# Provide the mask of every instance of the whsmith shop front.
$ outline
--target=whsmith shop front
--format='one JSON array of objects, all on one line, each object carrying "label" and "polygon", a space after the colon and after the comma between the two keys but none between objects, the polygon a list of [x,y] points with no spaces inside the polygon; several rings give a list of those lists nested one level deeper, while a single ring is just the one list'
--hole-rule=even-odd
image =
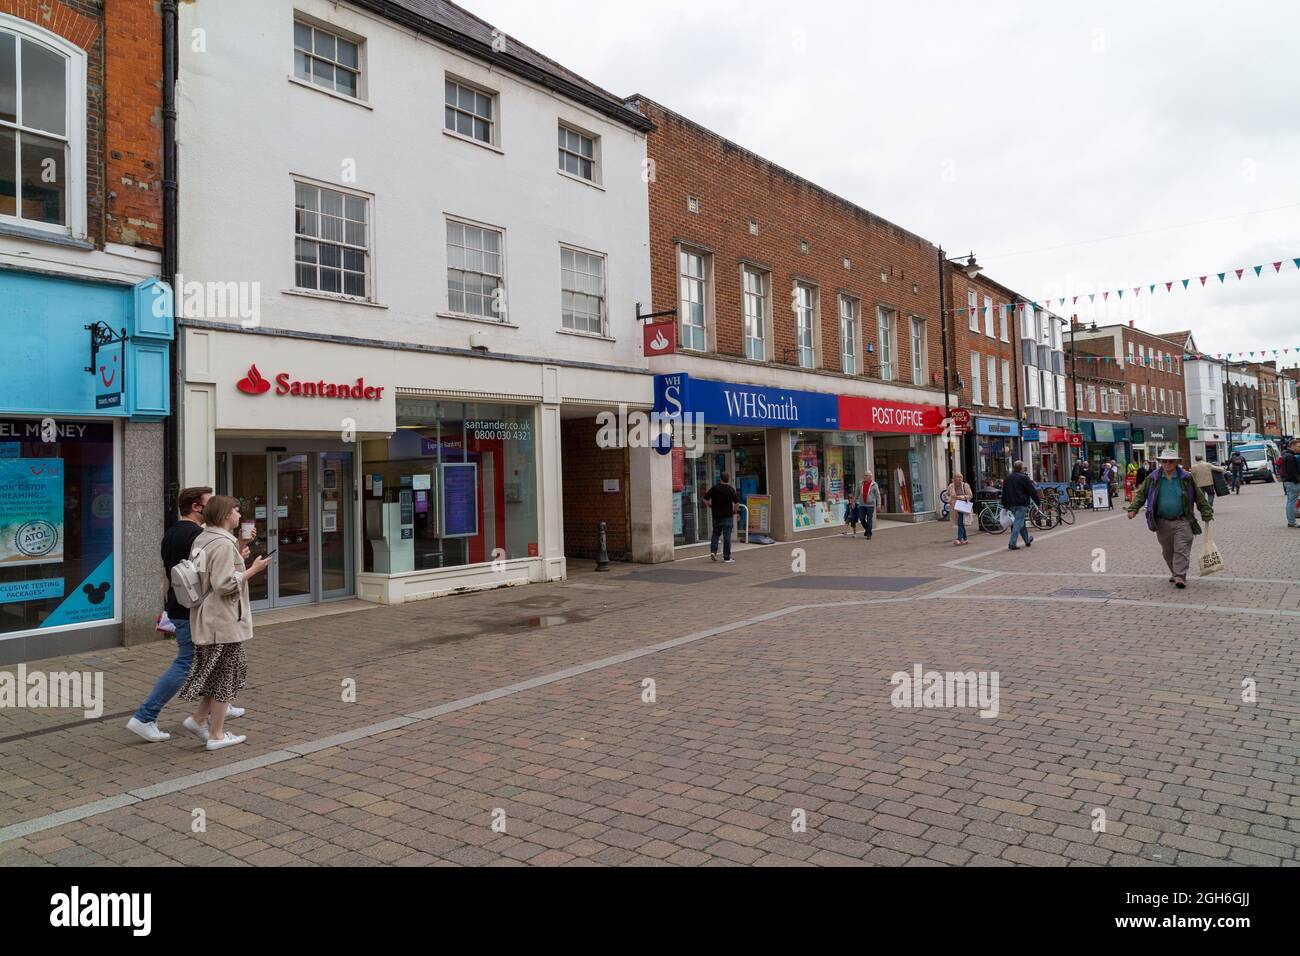
[{"label": "whsmith shop front", "polygon": [[727,471],[745,504],[749,532],[781,541],[795,540],[801,533],[842,526],[846,496],[859,487],[867,470],[872,472],[883,493],[878,518],[918,521],[935,515],[943,471],[940,442],[943,414],[942,407],[695,378],[686,373],[655,375],[655,411],[673,420],[671,487],[674,543],[677,548],[708,544],[712,531],[711,510],[702,495]]}]

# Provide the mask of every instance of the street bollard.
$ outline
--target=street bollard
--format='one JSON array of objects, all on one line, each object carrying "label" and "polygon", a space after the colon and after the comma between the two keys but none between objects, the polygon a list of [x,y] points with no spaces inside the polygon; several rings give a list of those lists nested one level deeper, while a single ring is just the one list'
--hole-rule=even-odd
[{"label": "street bollard", "polygon": [[601,572],[605,572],[609,571],[609,560],[607,550],[607,541],[606,522],[600,521],[598,527],[597,562],[596,571]]}]

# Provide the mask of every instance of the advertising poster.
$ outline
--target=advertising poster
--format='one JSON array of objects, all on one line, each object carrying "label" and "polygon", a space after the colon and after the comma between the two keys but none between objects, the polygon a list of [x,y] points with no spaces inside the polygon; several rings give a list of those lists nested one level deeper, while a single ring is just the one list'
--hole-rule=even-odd
[{"label": "advertising poster", "polygon": [[474,537],[478,531],[477,463],[444,463],[440,465],[441,491],[439,498],[442,537]]},{"label": "advertising poster", "polygon": [[672,492],[677,493],[684,491],[685,451],[683,446],[675,444],[672,449],[671,456],[672,482]]},{"label": "advertising poster", "polygon": [[63,562],[64,544],[64,462],[60,459],[28,459],[0,459],[0,566],[22,566]]},{"label": "advertising poster", "polygon": [[844,497],[843,476],[843,449],[838,447],[827,447],[825,455],[826,477],[826,501],[835,502],[840,500]]},{"label": "advertising poster", "polygon": [[673,494],[673,531],[674,535],[681,535],[683,532],[683,495],[679,490]]},{"label": "advertising poster", "polygon": [[804,443],[799,450],[799,488],[800,496],[803,500],[808,501],[820,497],[821,477],[818,461],[818,454],[817,445],[810,443]]},{"label": "advertising poster", "polygon": [[764,534],[770,533],[770,523],[771,499],[770,495],[763,495],[751,494],[746,497],[745,503],[748,509],[748,532]]}]

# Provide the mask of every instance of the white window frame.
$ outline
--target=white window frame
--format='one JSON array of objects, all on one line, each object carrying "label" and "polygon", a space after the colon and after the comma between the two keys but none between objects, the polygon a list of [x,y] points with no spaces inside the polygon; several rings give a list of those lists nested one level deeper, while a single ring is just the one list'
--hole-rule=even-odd
[{"label": "white window frame", "polygon": [[1141,393],[1142,409],[1146,411],[1150,410],[1148,404],[1148,392],[1147,387],[1144,383],[1141,387]]},{"label": "white window frame", "polygon": [[968,310],[969,330],[973,332],[979,332],[978,296],[976,290],[972,288],[968,290]]},{"label": "white window frame", "polygon": [[1091,413],[1097,411],[1097,386],[1090,384],[1086,386],[1086,403],[1087,411]]},{"label": "white window frame", "polygon": [[1138,387],[1136,383],[1130,383],[1132,408],[1135,412],[1138,407]]},{"label": "white window frame", "polygon": [[1064,413],[1068,413],[1067,398],[1066,380],[1064,375],[1056,375],[1056,390],[1058,405],[1058,410]]},{"label": "white window frame", "polygon": [[[366,68],[366,43],[365,38],[299,12],[295,12],[293,45],[294,61],[291,77],[298,83],[347,100],[365,102],[367,73]],[[305,78],[298,75],[297,56],[300,51],[308,58],[309,66],[316,60],[330,63],[336,72],[341,69],[356,76],[356,93],[350,93],[339,90],[336,85],[326,86],[317,81],[314,69],[309,69],[309,75]],[[335,56],[330,59],[315,51],[315,36],[317,32],[328,34],[336,40]],[[337,40],[342,40],[357,47],[357,66],[353,68],[337,59]],[[300,25],[312,31],[312,50],[303,52],[297,45],[296,29]]]},{"label": "white window frame", "polygon": [[1009,342],[1009,328],[1010,324],[1009,317],[1010,306],[1006,304],[999,305],[999,329],[1001,342]]},{"label": "white window frame", "polygon": [[819,367],[818,354],[818,308],[820,296],[818,287],[805,282],[795,281],[792,292],[792,309],[795,320],[795,339],[797,364],[800,368],[815,369]]},{"label": "white window frame", "polygon": [[[700,248],[679,243],[677,247],[677,292],[679,307],[679,332],[681,348],[686,351],[705,352],[709,351],[711,319],[712,254]],[[701,326],[688,322],[688,311],[685,307],[685,303],[696,301],[683,297],[684,286],[688,283],[700,286]],[[697,276],[684,272],[685,260],[687,256],[699,258],[701,275]],[[704,341],[699,346],[693,344],[697,330]]]},{"label": "white window frame", "polygon": [[[448,135],[478,145],[500,150],[500,124],[499,93],[448,71],[444,76],[444,100],[443,105],[444,119],[443,132]],[[491,109],[491,119],[485,119],[475,111],[469,111],[459,105],[460,93],[457,94],[458,105],[453,107],[446,103],[446,84],[452,84],[460,88],[469,90],[488,99]],[[458,115],[468,115],[489,125],[489,139],[485,141],[471,134],[467,134],[447,126],[445,113],[449,108]]]},{"label": "white window frame", "polygon": [[857,375],[861,373],[858,357],[861,353],[860,340],[860,300],[846,294],[838,295],[840,322],[841,354],[841,370],[847,374]]},{"label": "white window frame", "polygon": [[[86,53],[56,34],[28,21],[0,12],[0,29],[16,34],[16,61],[21,72],[21,46],[24,39],[46,46],[65,58],[65,135],[48,133],[32,128],[31,132],[44,138],[61,140],[66,143],[65,170],[68,186],[65,198],[66,224],[55,224],[26,219],[19,216],[0,215],[0,222],[43,233],[83,240],[87,238],[87,180],[86,131],[88,123],[87,112],[87,58]],[[20,135],[15,137],[15,163],[20,163]],[[29,128],[6,124],[4,128],[21,132]],[[21,113],[21,93],[19,89],[17,107]]]},{"label": "white window frame", "polygon": [[[374,212],[374,198],[372,194],[296,175],[290,177],[294,192],[293,197],[295,216],[293,235],[294,242],[292,291],[300,293],[353,302],[377,302],[374,269],[375,231]],[[338,241],[326,239],[320,230],[315,236],[298,232],[297,215],[297,191],[299,186],[338,194],[346,198],[357,198],[365,204],[365,219],[366,244],[362,247],[346,241],[346,224],[349,220],[344,216],[344,238]],[[299,285],[297,271],[298,264],[297,245],[299,240],[317,243],[318,250],[321,245],[337,246],[342,250],[361,250],[364,256],[365,295],[359,296],[341,290],[337,292]],[[315,214],[319,220],[322,214],[319,200]],[[318,251],[317,266],[318,287],[319,283],[320,256]]]},{"label": "white window frame", "polygon": [[[459,216],[447,215],[445,219],[443,241],[447,310],[446,314],[486,322],[508,323],[507,242],[506,228],[493,224],[475,221]],[[464,310],[454,310],[451,306],[451,269],[483,276],[493,274],[484,271],[452,266],[449,247],[450,241],[446,234],[446,226],[452,223],[457,223],[463,226],[496,233],[500,236],[501,273],[498,277],[500,293],[499,297],[502,307],[495,318],[491,315],[483,316]]]},{"label": "white window frame", "polygon": [[1011,364],[1010,361],[1006,359],[1001,359],[1002,403],[1004,408],[1012,408]]},{"label": "white window frame", "polygon": [[928,372],[928,349],[927,324],[924,318],[912,315],[909,322],[913,385],[925,385]]},{"label": "white window frame", "polygon": [[[558,130],[579,137],[579,150],[581,150],[581,140],[589,140],[592,145],[592,157],[583,157],[580,152],[574,153],[565,146],[558,146],[558,159],[561,164],[557,170],[560,174],[586,184],[598,186],[602,184],[601,141],[600,136],[573,123],[560,119],[558,123]],[[563,163],[567,156],[575,156],[580,164],[582,160],[590,161],[592,168],[592,177],[586,177],[566,169]]]},{"label": "white window frame", "polygon": [[879,351],[880,378],[884,381],[893,381],[895,377],[895,357],[897,353],[897,311],[887,306],[877,305],[877,327]]},{"label": "white window frame", "polygon": [[1106,414],[1110,413],[1110,390],[1104,387],[1100,391],[1100,411]]},{"label": "white window frame", "polygon": [[[768,340],[770,324],[770,273],[750,265],[742,265],[742,310],[744,347],[745,357],[755,361],[767,361],[769,355]],[[757,281],[760,289],[756,295],[749,287],[749,279],[752,275]],[[758,335],[752,335],[756,323]]]},{"label": "white window frame", "polygon": [[985,335],[990,338],[996,338],[996,331],[994,321],[992,297],[988,295],[984,295],[982,301],[984,320],[984,327]]},{"label": "white window frame", "polygon": [[980,353],[971,351],[971,401],[973,405],[983,405],[982,382],[982,358]]},{"label": "white window frame", "polygon": [[987,384],[987,402],[990,407],[998,405],[997,388],[997,370],[998,372],[997,359],[995,356],[986,356]]},{"label": "white window frame", "polygon": [[1076,413],[1084,408],[1084,387],[1082,383],[1075,382],[1075,405]]},{"label": "white window frame", "polygon": [[[561,327],[564,331],[601,337],[608,337],[608,291],[609,285],[608,258],[607,254],[566,243],[560,243],[561,280],[560,284],[561,294]],[[601,261],[601,291],[598,297],[599,301],[598,329],[594,330],[564,325],[564,292],[591,296],[591,293],[575,289],[571,290],[565,288],[563,279],[564,267],[564,255],[566,251],[578,256],[583,256]],[[503,267],[504,265],[504,235],[503,237]]]},{"label": "white window frame", "polygon": [[1040,407],[1050,410],[1054,409],[1057,395],[1054,385],[1054,378],[1053,374],[1049,369],[1039,369],[1041,378],[1041,394]]},{"label": "white window frame", "polygon": [[1040,384],[1040,379],[1039,370],[1034,366],[1025,366],[1026,396],[1026,405],[1032,407],[1040,407],[1040,396],[1039,392]]}]

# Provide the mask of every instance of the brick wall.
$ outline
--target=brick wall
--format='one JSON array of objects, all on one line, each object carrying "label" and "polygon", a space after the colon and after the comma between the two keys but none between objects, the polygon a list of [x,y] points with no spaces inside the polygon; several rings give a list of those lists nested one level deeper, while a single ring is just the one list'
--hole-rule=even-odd
[{"label": "brick wall", "polygon": [[110,242],[161,250],[162,242],[162,32],[160,7],[154,0],[104,0],[105,26],[105,126],[106,168],[105,237]]},{"label": "brick wall", "polygon": [[[1020,319],[1016,308],[1009,309],[1007,317],[1007,342],[1001,340],[1001,306],[1011,305],[1018,298],[1004,287],[981,276],[971,280],[954,264],[944,270],[949,282],[948,300],[951,317],[950,369],[953,388],[952,405],[970,410],[973,414],[1017,419],[1017,407],[1024,408],[1024,396],[1018,390],[1024,388],[1020,363]],[[987,380],[987,357],[996,359],[997,381],[996,406],[989,406],[989,384]],[[980,355],[981,404],[974,403],[971,361],[972,354]],[[994,337],[988,336],[983,306],[986,295],[992,301]],[[1009,361],[1010,397],[1004,396],[1001,375],[1002,360]],[[971,328],[969,295],[972,291],[976,294],[978,331]],[[960,379],[962,389],[954,388]],[[942,367],[938,371],[941,383]]]},{"label": "brick wall", "polygon": [[[1186,386],[1183,371],[1182,357],[1184,353],[1178,345],[1164,338],[1130,327],[1122,329],[1122,348],[1125,359],[1125,378],[1132,403],[1132,384],[1138,385],[1138,399],[1130,414],[1138,415],[1154,415],[1186,418]],[[1131,340],[1136,357],[1140,348],[1144,351],[1149,348],[1165,355],[1173,354],[1174,360],[1169,371],[1165,371],[1163,366],[1144,366],[1138,361],[1128,362],[1128,349]],[[1166,393],[1166,408],[1159,407],[1159,389],[1164,389]],[[1146,408],[1142,404],[1142,388],[1145,384],[1148,395]],[[1182,393],[1181,409],[1172,393]],[[1154,405],[1151,397],[1153,388],[1157,396]]]},{"label": "brick wall", "polygon": [[88,238],[100,249],[107,242],[157,248],[161,246],[161,14],[156,0],[0,0],[0,10],[53,32],[87,53],[86,181]]},{"label": "brick wall", "polygon": [[[598,523],[603,520],[607,525],[607,551],[611,560],[630,561],[629,466],[627,450],[621,448],[603,449],[597,446],[597,426],[594,416],[590,419],[564,419],[561,424],[561,455],[565,556],[569,558],[594,559],[597,553]],[[619,483],[619,493],[606,493],[603,489],[603,481],[616,478]]]},{"label": "brick wall", "polygon": [[[649,183],[652,286],[655,311],[679,308],[677,243],[682,240],[712,254],[712,346],[718,355],[744,361],[742,263],[749,263],[770,274],[771,362],[797,366],[793,286],[798,280],[818,287],[820,346],[816,371],[829,376],[842,375],[839,294],[858,299],[862,346],[856,357],[871,379],[879,376],[878,305],[894,310],[897,317],[893,381],[911,384],[910,317],[926,320],[928,367],[923,381],[936,395],[925,400],[942,403],[942,358],[939,322],[938,251],[934,245],[822,189],[650,101],[638,98],[633,104],[656,123],[658,129],[649,136],[648,153],[654,164],[654,179]],[[699,213],[688,212],[688,197],[699,198]],[[877,352],[865,354],[868,342]]]}]

